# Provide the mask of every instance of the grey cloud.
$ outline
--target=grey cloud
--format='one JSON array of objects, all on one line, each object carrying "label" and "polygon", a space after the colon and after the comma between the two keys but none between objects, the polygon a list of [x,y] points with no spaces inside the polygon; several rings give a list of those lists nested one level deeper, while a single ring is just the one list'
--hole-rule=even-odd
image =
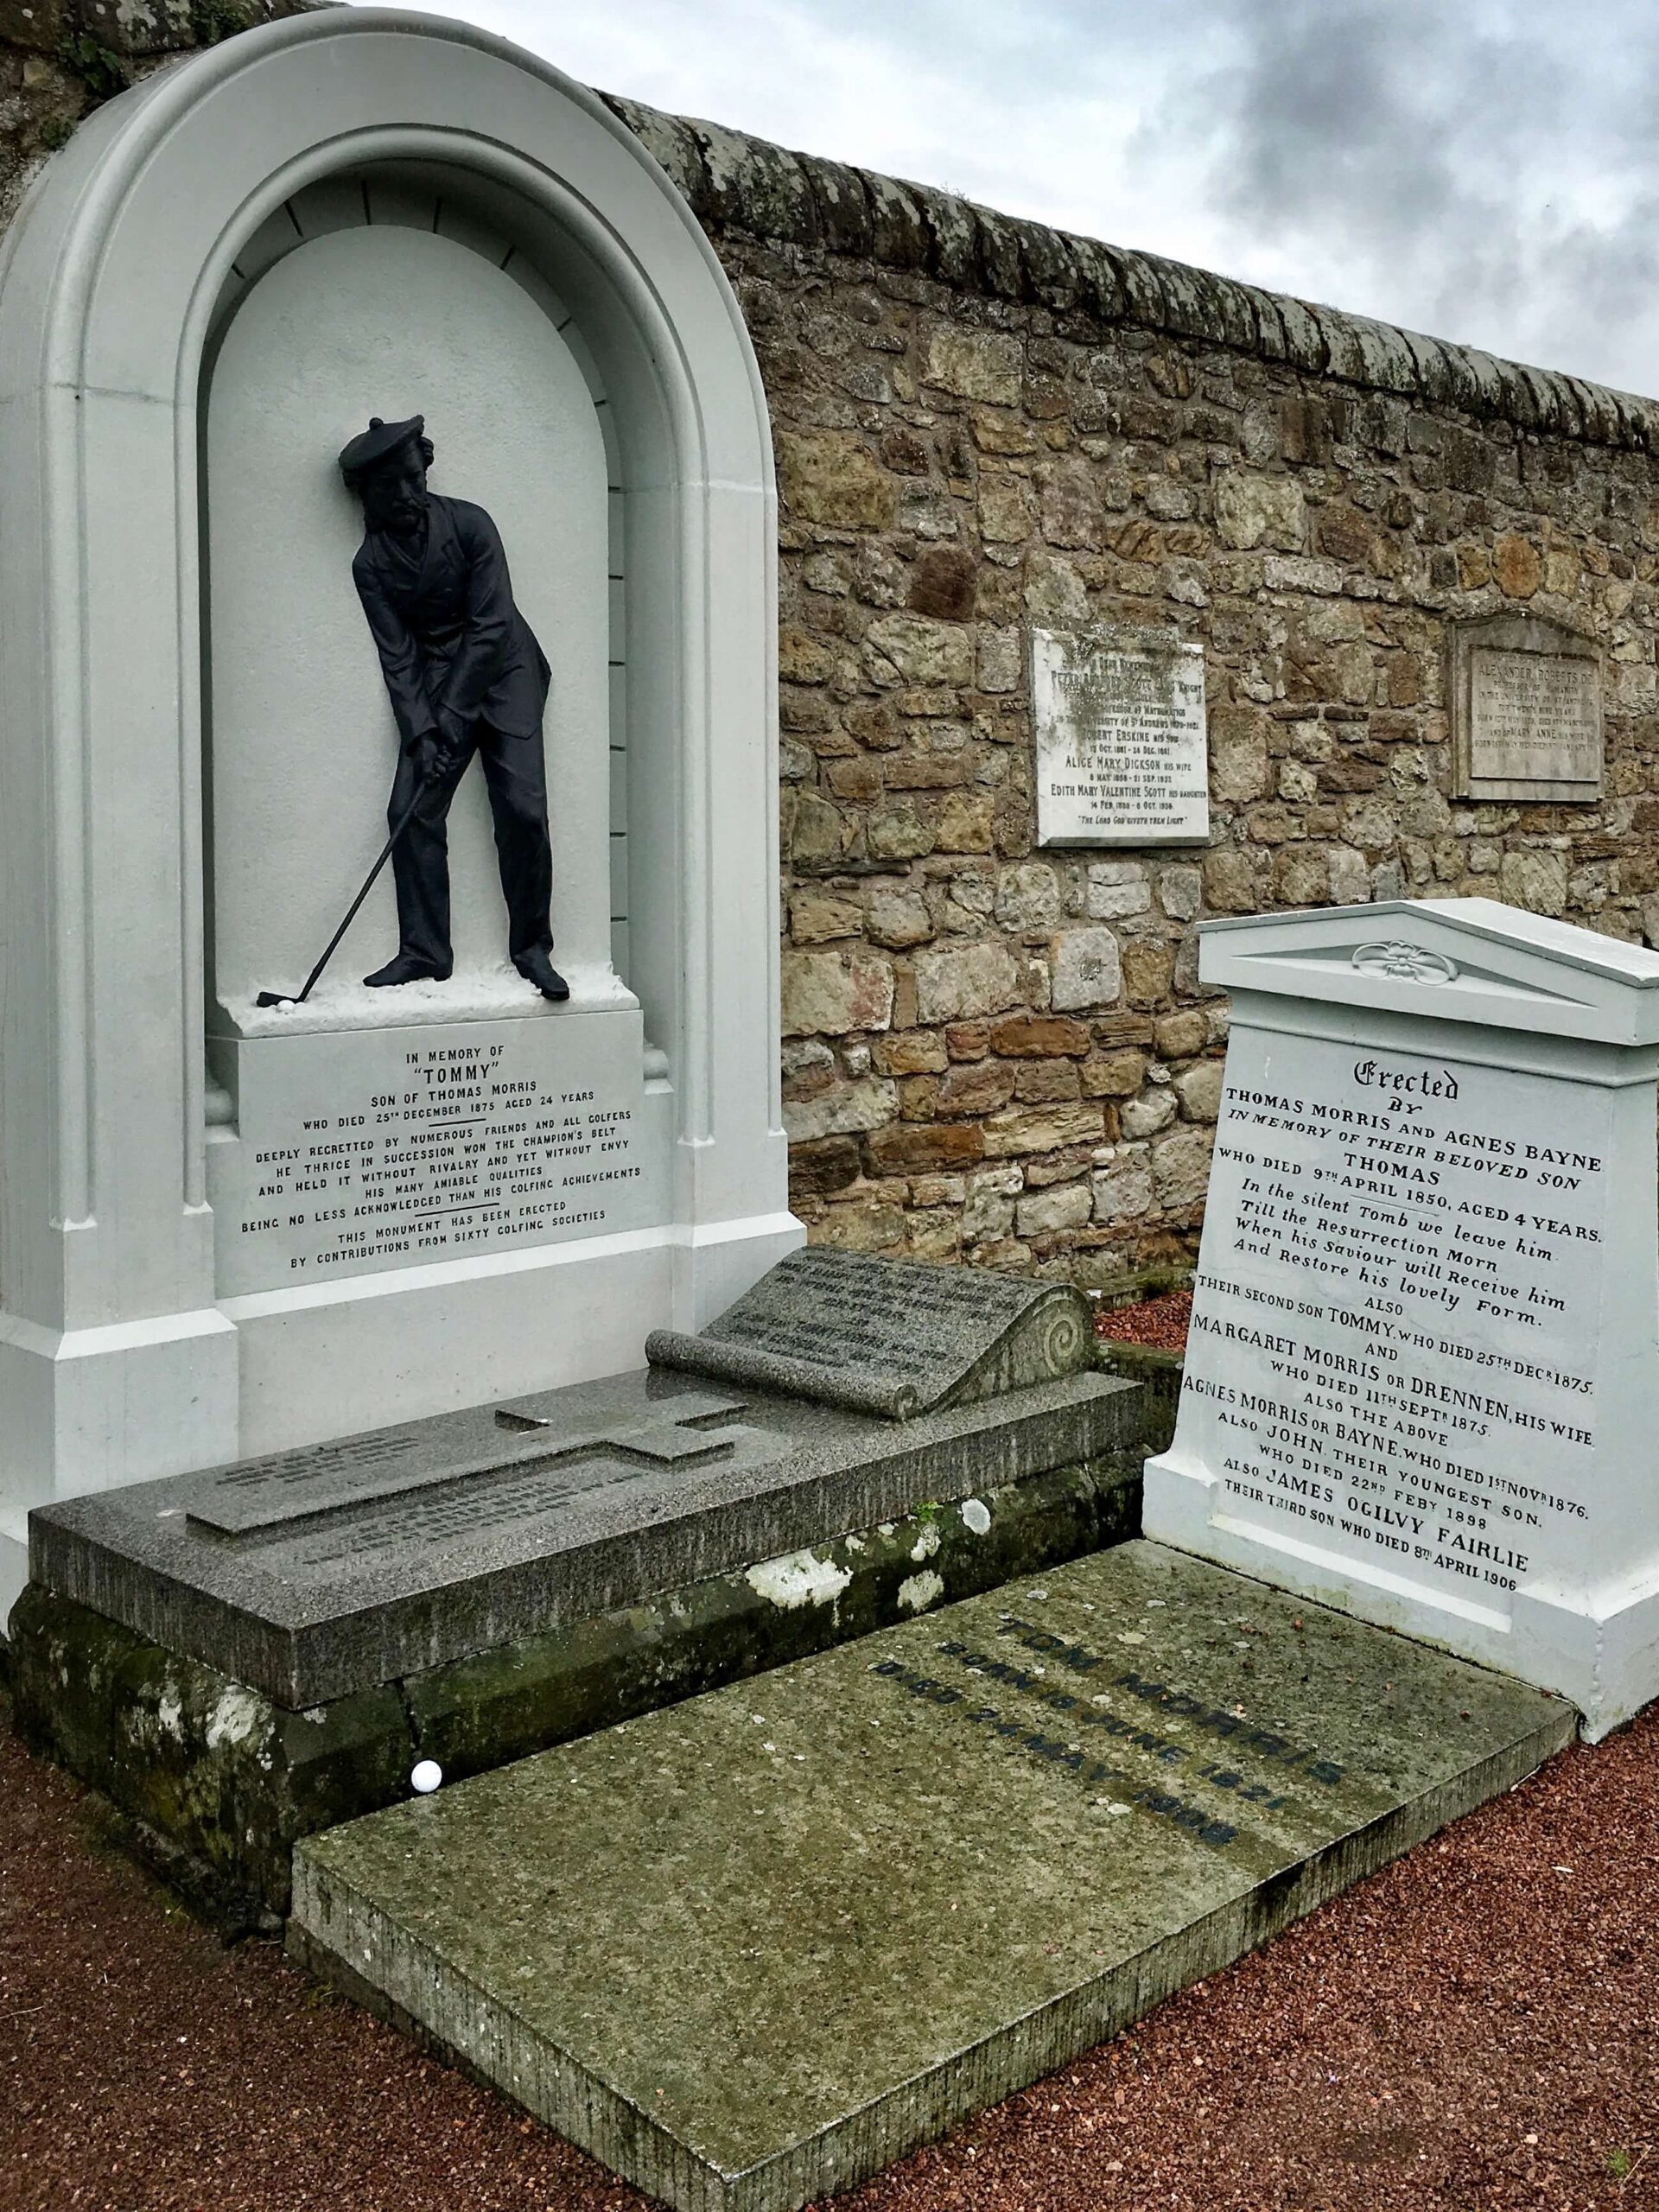
[{"label": "grey cloud", "polygon": [[1659,11],[1649,0],[427,0],[445,13],[460,4],[590,82],[820,153],[946,186],[1007,210],[1639,391],[1659,386]]},{"label": "grey cloud", "polygon": [[1452,7],[1436,0],[1217,0],[1208,12],[1232,53],[1196,90],[1214,132],[1205,162],[1204,196],[1233,256],[1294,269],[1294,288],[1456,338],[1642,388],[1654,385],[1659,191],[1659,22],[1649,9],[1611,0],[1580,10],[1522,0]]}]

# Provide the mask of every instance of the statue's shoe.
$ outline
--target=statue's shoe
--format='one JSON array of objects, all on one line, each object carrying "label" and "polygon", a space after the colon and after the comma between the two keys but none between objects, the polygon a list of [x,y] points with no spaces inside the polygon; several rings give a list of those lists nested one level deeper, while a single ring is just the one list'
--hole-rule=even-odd
[{"label": "statue's shoe", "polygon": [[569,986],[552,965],[546,951],[538,949],[523,955],[515,963],[519,973],[550,1001],[563,1001],[569,997]]},{"label": "statue's shoe", "polygon": [[446,981],[453,971],[450,966],[438,968],[414,956],[401,953],[390,963],[363,979],[368,988],[392,987],[424,980]]}]

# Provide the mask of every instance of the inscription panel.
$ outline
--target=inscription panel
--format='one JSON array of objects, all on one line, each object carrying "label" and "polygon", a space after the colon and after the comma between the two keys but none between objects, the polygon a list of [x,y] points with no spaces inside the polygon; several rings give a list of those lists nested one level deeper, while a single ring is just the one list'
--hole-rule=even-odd
[{"label": "inscription panel", "polygon": [[[359,1584],[366,1575],[406,1571],[410,1561],[419,1559],[456,1578],[506,1551],[545,1541],[563,1508],[596,1491],[615,1492],[632,1484],[645,1494],[657,1491],[677,1463],[641,1450],[626,1440],[598,1440],[579,1450],[548,1452],[502,1466],[431,1482],[403,1494],[320,1515],[294,1531],[275,1524],[244,1540],[245,1549],[264,1570],[309,1592],[334,1586]],[[775,1433],[736,1421],[702,1433],[690,1456],[692,1465],[753,1471],[781,1458],[785,1443]]]},{"label": "inscription panel", "polygon": [[239,1144],[209,1147],[221,1294],[247,1293],[632,1229],[656,1218],[661,1174],[644,1130],[643,1063],[636,1015],[591,1014],[251,1039],[236,1046]]},{"label": "inscription panel", "polygon": [[901,1378],[935,1360],[960,1367],[990,1349],[1001,1332],[1027,1312],[1033,1296],[1028,1285],[939,1267],[893,1268],[892,1263],[870,1263],[833,1250],[814,1249],[791,1255],[705,1332],[713,1338],[829,1367],[873,1368]]},{"label": "inscription panel", "polygon": [[1477,648],[1471,657],[1471,742],[1472,774],[1479,780],[1571,782],[1600,785],[1602,747],[1599,676],[1595,664],[1588,658]]},{"label": "inscription panel", "polygon": [[1595,645],[1560,626],[1533,616],[1503,616],[1452,627],[1451,697],[1457,795],[1484,799],[1594,800],[1601,795],[1604,769],[1602,667]]},{"label": "inscription panel", "polygon": [[1207,1217],[1215,1224],[1199,1269],[1184,1383],[1182,1427],[1223,1485],[1227,1520],[1293,1537],[1503,1615],[1517,1582],[1547,1566],[1560,1532],[1587,1516],[1597,1415],[1592,1357],[1600,1297],[1610,1129],[1607,1097],[1536,1076],[1310,1038],[1246,1038],[1238,1033],[1218,1131]]},{"label": "inscription panel", "polygon": [[963,1269],[899,1262],[821,1248],[794,1252],[696,1337],[655,1331],[645,1346],[652,1363],[741,1382],[798,1392],[855,1410],[906,1418],[969,1389],[984,1395],[1072,1371],[1084,1362],[1088,1344],[1087,1308],[1076,1291]]},{"label": "inscription panel", "polygon": [[1039,843],[1045,845],[1132,845],[1202,842],[1209,833],[1204,648],[1161,633],[1127,628],[1077,633],[1034,631],[1031,638]]}]

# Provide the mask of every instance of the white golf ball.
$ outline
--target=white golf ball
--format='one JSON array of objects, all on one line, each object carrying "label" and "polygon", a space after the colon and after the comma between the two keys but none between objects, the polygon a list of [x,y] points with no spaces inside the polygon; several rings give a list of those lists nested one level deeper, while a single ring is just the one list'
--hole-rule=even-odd
[{"label": "white golf ball", "polygon": [[412,1788],[419,1794],[431,1794],[438,1789],[443,1779],[442,1770],[438,1762],[431,1759],[423,1759],[416,1764],[411,1771],[410,1778]]},{"label": "white golf ball", "polygon": [[291,999],[283,999],[278,1001],[276,1010],[287,1012],[296,1010],[296,1001]]}]

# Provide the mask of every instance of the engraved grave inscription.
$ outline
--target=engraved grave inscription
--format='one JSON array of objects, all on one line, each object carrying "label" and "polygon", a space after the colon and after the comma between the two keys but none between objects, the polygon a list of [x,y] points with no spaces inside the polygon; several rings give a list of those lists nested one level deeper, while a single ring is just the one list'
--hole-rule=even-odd
[{"label": "engraved grave inscription", "polygon": [[1601,653],[1592,642],[1537,616],[1505,616],[1452,627],[1451,697],[1457,795],[1471,798],[1550,801],[1593,800],[1601,795],[1604,760]]},{"label": "engraved grave inscription", "polygon": [[1204,649],[1165,632],[1128,627],[1075,633],[1033,631],[1031,644],[1039,841],[1042,845],[1135,845],[1203,842],[1209,832]]},{"label": "engraved grave inscription", "polygon": [[1586,1477],[1598,1422],[1592,1358],[1607,1200],[1607,1094],[1576,1097],[1569,1126],[1553,1079],[1304,1037],[1278,1053],[1271,1080],[1240,1070],[1224,1096],[1208,1214],[1218,1226],[1204,1251],[1185,1374],[1184,1413],[1208,1463],[1220,1471],[1230,1519],[1281,1530],[1502,1613],[1518,1582],[1550,1558],[1554,1533],[1588,1513]]}]

